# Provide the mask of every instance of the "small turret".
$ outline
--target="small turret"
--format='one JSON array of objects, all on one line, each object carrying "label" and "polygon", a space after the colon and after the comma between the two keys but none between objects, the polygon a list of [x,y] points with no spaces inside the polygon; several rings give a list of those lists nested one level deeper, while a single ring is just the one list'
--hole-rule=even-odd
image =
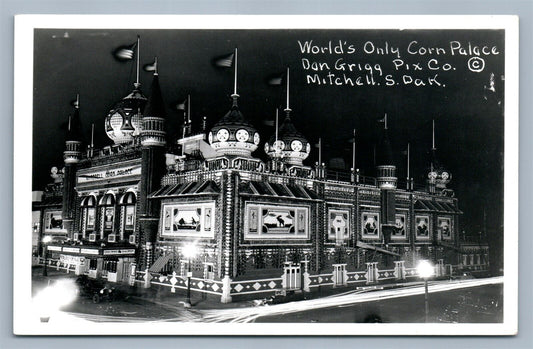
[{"label": "small turret", "polygon": [[384,119],[380,120],[380,122],[384,122],[384,126],[383,133],[381,138],[381,142],[377,150],[376,158],[377,184],[381,189],[395,189],[397,185],[396,167],[393,160],[392,151],[390,141],[388,136],[387,117],[386,113]]}]

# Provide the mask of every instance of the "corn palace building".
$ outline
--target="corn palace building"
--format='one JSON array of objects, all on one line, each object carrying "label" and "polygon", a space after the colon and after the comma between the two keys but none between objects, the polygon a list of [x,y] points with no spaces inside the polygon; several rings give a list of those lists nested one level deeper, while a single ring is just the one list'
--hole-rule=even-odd
[{"label": "corn palace building", "polygon": [[[353,287],[383,282],[417,279],[416,264],[421,259],[432,260],[437,276],[446,276],[466,269],[479,271],[488,269],[488,247],[487,243],[463,244],[459,231],[461,212],[457,198],[448,186],[452,176],[434,157],[428,165],[427,182],[416,187],[411,179],[400,188],[386,123],[375,125],[383,130],[377,152],[375,177],[363,176],[354,168],[341,174],[331,171],[320,161],[311,166],[305,162],[314,147],[293,121],[289,104],[290,86],[287,72],[287,103],[273,134],[261,135],[240,110],[235,67],[235,86],[228,112],[209,126],[204,122],[194,133],[188,113],[179,140],[168,141],[165,128],[166,114],[156,68],[148,97],[142,92],[138,79],[130,93],[116,104],[102,122],[113,145],[97,150],[92,143],[84,146],[81,136],[83,106],[77,103],[69,120],[64,153],[64,169],[51,171],[54,182],[45,188],[40,202],[33,206],[40,214],[40,251],[47,253],[47,262],[55,267],[96,278],[143,287],[159,287],[172,293],[190,287],[192,291],[214,295],[224,302],[250,297],[264,297],[278,290],[301,290],[308,292],[334,287]],[[53,234],[52,242],[43,244],[42,237]],[[256,154],[264,151],[268,161],[261,160]]]}]

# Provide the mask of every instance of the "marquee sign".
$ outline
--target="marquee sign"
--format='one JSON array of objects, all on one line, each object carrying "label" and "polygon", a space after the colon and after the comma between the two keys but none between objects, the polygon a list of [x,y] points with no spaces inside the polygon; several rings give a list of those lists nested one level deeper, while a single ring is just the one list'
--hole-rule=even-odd
[{"label": "marquee sign", "polygon": [[141,165],[134,165],[132,166],[128,166],[111,169],[108,169],[99,171],[79,173],[77,179],[78,184],[87,183],[101,180],[110,179],[114,179],[119,178],[136,175],[141,175]]},{"label": "marquee sign", "polygon": [[114,250],[105,250],[103,251],[103,255],[119,255],[132,254],[136,253],[134,249],[116,249]]}]

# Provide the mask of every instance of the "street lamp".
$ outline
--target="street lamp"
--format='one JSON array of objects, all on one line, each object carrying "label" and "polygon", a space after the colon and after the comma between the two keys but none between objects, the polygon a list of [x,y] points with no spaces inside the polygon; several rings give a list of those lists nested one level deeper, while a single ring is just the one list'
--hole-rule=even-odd
[{"label": "street lamp", "polygon": [[420,277],[424,279],[425,291],[425,321],[427,324],[428,320],[429,309],[428,298],[428,278],[432,277],[434,274],[434,267],[429,261],[425,260],[420,260],[417,267],[418,274]]},{"label": "street lamp", "polygon": [[47,248],[48,243],[52,241],[52,237],[49,235],[48,235],[44,237],[42,241],[44,245],[44,263],[43,276],[48,276],[47,267],[47,258],[48,246]]},{"label": "street lamp", "polygon": [[188,308],[192,306],[191,301],[191,291],[190,289],[192,273],[191,268],[191,262],[192,258],[194,258],[197,252],[197,248],[195,243],[190,243],[183,246],[182,251],[183,255],[187,258],[188,262],[187,281],[187,298],[184,306]]},{"label": "street lamp", "polygon": [[39,315],[40,321],[45,323],[49,321],[50,317],[60,311],[61,308],[71,303],[77,296],[77,288],[73,279],[63,279],[57,281],[53,284],[46,287],[36,295],[33,301]]}]

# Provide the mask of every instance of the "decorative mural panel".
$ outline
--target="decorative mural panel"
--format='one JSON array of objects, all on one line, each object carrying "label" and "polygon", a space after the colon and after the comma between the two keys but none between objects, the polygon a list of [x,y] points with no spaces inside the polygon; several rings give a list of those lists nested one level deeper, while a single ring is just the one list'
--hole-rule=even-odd
[{"label": "decorative mural panel", "polygon": [[207,203],[194,203],[186,204],[164,205],[162,212],[162,225],[161,236],[182,236],[205,237],[214,238],[214,222],[215,202]]},{"label": "decorative mural panel", "polygon": [[362,237],[368,239],[379,239],[379,230],[380,226],[379,213],[375,212],[361,212],[361,225]]},{"label": "decorative mural panel", "polygon": [[350,210],[330,209],[328,212],[328,238],[331,240],[344,240],[349,239],[350,223]]},{"label": "decorative mural panel", "polygon": [[87,230],[94,230],[95,226],[95,221],[96,211],[94,207],[90,207],[86,209],[87,214],[86,225]]},{"label": "decorative mural panel", "polygon": [[309,235],[309,207],[305,206],[287,206],[267,205],[247,204],[245,211],[245,230],[244,235],[245,239],[307,239]]},{"label": "decorative mural panel", "polygon": [[114,207],[106,207],[104,213],[104,229],[107,230],[112,230],[113,228],[113,224],[115,211]]},{"label": "decorative mural panel", "polygon": [[62,215],[62,211],[58,210],[56,211],[47,211],[45,214],[45,232],[64,232],[67,230],[63,229]]},{"label": "decorative mural panel", "polygon": [[430,237],[431,230],[429,216],[425,215],[418,215],[415,217],[416,231],[416,238],[419,239],[429,239]]},{"label": "decorative mural panel", "polygon": [[125,207],[125,225],[126,229],[133,229],[134,225],[135,217],[135,206],[130,205]]},{"label": "decorative mural panel", "polygon": [[451,231],[452,231],[451,221],[451,217],[438,217],[438,225],[437,227],[439,235],[442,239],[451,239],[452,237]]},{"label": "decorative mural panel", "polygon": [[391,234],[391,238],[396,239],[405,239],[406,237],[406,221],[407,221],[405,213],[401,213],[399,214],[395,214],[395,228]]}]

